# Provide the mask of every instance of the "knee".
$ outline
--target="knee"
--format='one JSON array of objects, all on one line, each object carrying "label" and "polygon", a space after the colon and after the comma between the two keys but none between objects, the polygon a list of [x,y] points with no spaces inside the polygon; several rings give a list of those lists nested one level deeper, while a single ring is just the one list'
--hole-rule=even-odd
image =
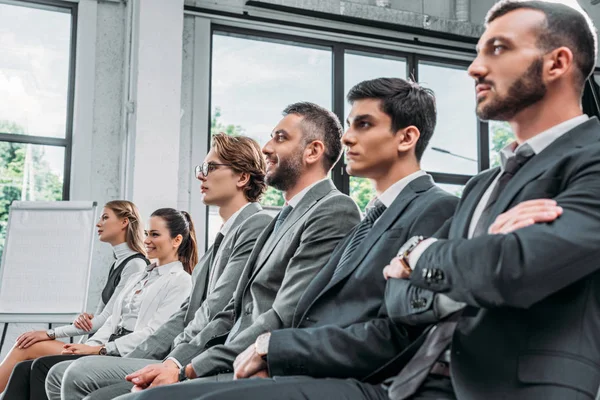
[{"label": "knee", "polygon": [[66,368],[62,363],[58,363],[51,367],[48,372],[45,382],[45,388],[49,399],[60,399],[61,388],[61,384],[64,373]]}]

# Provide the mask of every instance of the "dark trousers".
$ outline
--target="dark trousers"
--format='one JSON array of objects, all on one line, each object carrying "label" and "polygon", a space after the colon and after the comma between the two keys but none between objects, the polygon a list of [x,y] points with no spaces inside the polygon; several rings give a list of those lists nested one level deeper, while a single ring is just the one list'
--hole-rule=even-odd
[{"label": "dark trousers", "polygon": [[213,399],[226,400],[251,399],[278,400],[282,399],[299,400],[313,399],[376,400],[388,400],[387,390],[379,385],[373,385],[362,383],[352,379],[318,379],[307,377],[277,377],[265,379],[248,379],[230,382],[196,382],[192,381],[145,390],[135,395],[129,395],[127,399],[134,398],[138,400],[186,399],[203,400]]},{"label": "dark trousers", "polygon": [[60,362],[67,360],[71,360],[82,357],[82,355],[54,355],[37,358],[39,359],[25,361],[18,363],[13,370],[3,396],[1,400],[47,400],[45,389],[45,380],[48,372],[51,367]]},{"label": "dark trousers", "polygon": [[[280,377],[264,379],[251,379],[229,382],[197,382],[193,380],[179,384],[165,386],[143,391],[138,394],[128,396],[127,400],[159,400],[167,398],[183,398],[191,400],[235,400],[239,399],[276,400],[282,399],[297,400],[389,400],[387,389],[380,385],[373,385],[357,381],[353,379],[318,379],[300,376]],[[427,379],[421,389],[411,400],[455,400],[450,379],[445,377],[438,377],[432,376]]]}]

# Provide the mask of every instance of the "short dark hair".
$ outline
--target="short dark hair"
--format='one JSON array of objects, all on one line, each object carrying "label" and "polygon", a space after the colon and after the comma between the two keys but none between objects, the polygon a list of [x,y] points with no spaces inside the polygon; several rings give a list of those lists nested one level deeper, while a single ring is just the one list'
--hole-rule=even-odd
[{"label": "short dark hair", "polygon": [[325,146],[323,165],[327,172],[334,166],[341,156],[342,148],[341,138],[343,133],[343,128],[337,116],[332,112],[318,105],[308,102],[297,102],[286,107],[283,111],[283,115],[296,114],[303,117],[301,125],[304,136],[304,143],[305,145],[315,140],[322,140]]},{"label": "short dark hair", "polygon": [[248,182],[243,188],[245,198],[250,202],[255,202],[259,200],[267,188],[265,177],[266,164],[259,144],[254,140],[245,136],[231,136],[222,132],[213,136],[212,141],[212,147],[219,158],[225,162],[231,165],[231,169],[237,173],[248,173],[250,177]]},{"label": "short dark hair", "polygon": [[485,20],[486,26],[496,19],[512,11],[520,9],[529,9],[541,11],[545,14],[546,23],[540,27],[537,44],[540,49],[547,52],[563,46],[568,47],[573,52],[574,62],[580,74],[578,81],[582,88],[585,81],[592,73],[596,62],[597,48],[597,33],[592,21],[585,12],[563,4],[543,1],[526,1],[504,0],[495,4],[489,11]]},{"label": "short dark hair", "polygon": [[371,80],[364,81],[354,86],[347,95],[347,100],[351,104],[358,100],[369,99],[380,99],[380,109],[391,118],[391,131],[394,133],[409,126],[415,126],[420,132],[420,136],[415,147],[415,155],[419,162],[434,132],[437,116],[434,92],[430,89],[425,88],[414,82],[398,78],[379,78]]}]

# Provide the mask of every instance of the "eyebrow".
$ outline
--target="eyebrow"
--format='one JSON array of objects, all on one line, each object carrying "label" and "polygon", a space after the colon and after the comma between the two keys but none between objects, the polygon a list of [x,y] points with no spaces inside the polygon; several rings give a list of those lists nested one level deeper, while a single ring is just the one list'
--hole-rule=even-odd
[{"label": "eyebrow", "polygon": [[[365,120],[373,119],[373,116],[369,114],[360,114],[362,115],[358,115],[353,118],[353,122],[359,122]],[[347,117],[346,122],[349,126],[350,124],[350,119],[348,118]]]},{"label": "eyebrow", "polygon": [[[485,41],[483,48],[484,47],[488,47],[497,41],[506,42],[510,44],[512,44],[513,43],[511,39],[510,39],[505,36],[494,36]],[[476,49],[477,53],[479,53],[482,47],[478,45],[476,45]]]},{"label": "eyebrow", "polygon": [[284,129],[278,129],[278,130],[273,132],[271,135],[271,137],[276,136],[274,135],[278,134],[288,135],[288,132]]}]

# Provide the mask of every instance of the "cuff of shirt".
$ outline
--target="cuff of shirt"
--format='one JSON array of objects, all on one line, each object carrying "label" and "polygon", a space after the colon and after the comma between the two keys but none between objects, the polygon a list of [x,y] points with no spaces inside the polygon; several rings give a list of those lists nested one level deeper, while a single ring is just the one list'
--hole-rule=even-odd
[{"label": "cuff of shirt", "polygon": [[428,238],[423,241],[417,245],[412,252],[408,255],[408,261],[411,269],[415,269],[419,259],[423,253],[427,250],[427,248],[437,241],[439,239],[433,238]]},{"label": "cuff of shirt", "polygon": [[176,364],[179,369],[183,368],[182,367],[181,363],[176,359],[173,357],[169,357],[164,361],[169,360],[173,361]]},{"label": "cuff of shirt", "polygon": [[120,355],[120,354],[116,345],[113,340],[113,342],[110,342],[106,343],[105,347],[107,351],[107,354],[112,356],[113,355]]}]

